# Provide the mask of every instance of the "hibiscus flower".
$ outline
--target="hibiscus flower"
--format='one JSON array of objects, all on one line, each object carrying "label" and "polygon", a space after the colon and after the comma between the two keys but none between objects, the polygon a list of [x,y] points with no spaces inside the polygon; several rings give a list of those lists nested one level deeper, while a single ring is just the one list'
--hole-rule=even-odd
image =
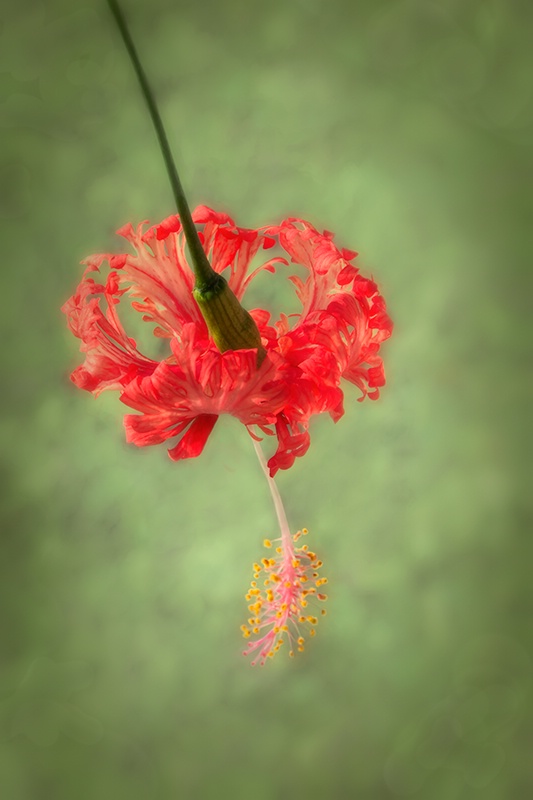
[{"label": "hibiscus flower", "polygon": [[[291,653],[304,650],[304,628],[313,636],[318,617],[307,610],[309,603],[325,601],[326,595],[319,590],[328,580],[318,574],[323,562],[306,545],[295,546],[305,529],[292,535],[273,475],[280,469],[287,469],[310,447],[309,424],[312,415],[328,412],[335,422],[343,415],[342,378],[358,386],[363,397],[376,399],[385,380],[379,345],[390,335],[393,327],[375,282],[361,275],[354,263],[356,252],[335,246],[332,234],[295,217],[256,230],[240,227],[227,215],[200,205],[191,215],[159,113],[117,0],[107,1],[135,70],[157,134],[179,213],[152,227],[126,225],[118,231],[131,247],[128,253],[94,255],[85,260],[86,269],[74,295],[62,306],[72,333],[81,340],[80,349],[86,359],[70,376],[77,386],[97,395],[106,390],[118,390],[121,401],[132,411],[124,419],[127,440],[139,446],[170,442],[169,455],[174,460],[200,456],[220,414],[231,414],[248,428],[275,505],[281,536],[274,541],[275,555],[253,564],[254,578],[246,596],[250,616],[241,633],[249,641],[245,654],[256,653],[255,661],[264,664],[288,639]],[[298,314],[282,315],[273,323],[268,309],[245,310],[247,290],[259,274],[279,269],[293,284],[301,308]],[[143,353],[122,322],[127,301],[161,344],[158,358]],[[277,447],[267,463],[259,442],[266,436],[276,436]],[[265,255],[275,245],[280,254]],[[294,273],[293,264],[305,275]]]},{"label": "hibiscus flower", "polygon": [[[200,205],[192,215],[205,252],[215,272],[224,276],[237,300],[245,302],[248,287],[261,271],[291,271],[289,261],[306,269],[306,278],[288,274],[302,307],[299,314],[282,315],[273,325],[267,309],[253,309],[249,312],[260,334],[259,358],[257,347],[219,352],[193,294],[194,274],[187,260],[185,239],[178,214],[153,227],[126,225],[117,232],[131,244],[134,253],[94,255],[85,260],[86,270],[76,291],[63,307],[71,331],[80,339],[85,361],[71,373],[74,384],[97,395],[105,390],[118,390],[122,402],[137,413],[125,415],[126,440],[142,447],[171,440],[170,457],[175,460],[199,456],[221,413],[231,414],[245,425],[252,436],[276,435],[278,447],[268,462],[270,475],[289,467],[309,449],[309,422],[312,415],[328,412],[336,422],[343,414],[342,378],[359,386],[362,398],[376,399],[385,380],[379,346],[391,333],[392,326],[376,284],[362,275],[353,263],[357,253],[335,247],[332,233],[317,231],[310,223],[294,218],[256,230],[238,227],[229,216]],[[158,361],[143,353],[121,323],[120,306],[128,299],[158,339],[165,340],[166,354]],[[252,268],[252,262],[275,245],[284,253],[264,260]],[[107,277],[100,274],[107,265]]]}]

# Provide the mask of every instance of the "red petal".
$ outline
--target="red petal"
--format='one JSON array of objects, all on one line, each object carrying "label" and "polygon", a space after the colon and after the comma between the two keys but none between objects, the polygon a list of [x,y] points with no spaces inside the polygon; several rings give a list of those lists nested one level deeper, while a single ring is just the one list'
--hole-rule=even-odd
[{"label": "red petal", "polygon": [[193,458],[200,455],[219,416],[203,414],[196,417],[177,445],[168,451],[170,458],[175,461],[187,458]]},{"label": "red petal", "polygon": [[122,268],[125,264],[127,259],[127,254],[121,254],[119,255],[114,255],[110,256],[109,261],[111,269],[118,269]]},{"label": "red petal", "polygon": [[172,215],[164,220],[158,225],[155,228],[156,238],[159,240],[164,240],[172,233],[178,233],[181,229],[181,223],[178,215]]},{"label": "red petal", "polygon": [[343,248],[341,252],[343,257],[346,261],[350,261],[354,259],[358,254],[358,252],[356,251],[350,250],[346,248]]},{"label": "red petal", "polygon": [[385,376],[383,364],[382,363],[378,366],[369,368],[368,371],[368,386],[373,388],[380,387],[385,385]]},{"label": "red petal", "polygon": [[129,240],[134,236],[134,229],[132,223],[127,223],[116,231],[117,235],[121,236]]},{"label": "red petal", "polygon": [[355,278],[359,271],[354,267],[349,265],[342,269],[339,273],[337,277],[337,283],[342,286],[350,283]]}]

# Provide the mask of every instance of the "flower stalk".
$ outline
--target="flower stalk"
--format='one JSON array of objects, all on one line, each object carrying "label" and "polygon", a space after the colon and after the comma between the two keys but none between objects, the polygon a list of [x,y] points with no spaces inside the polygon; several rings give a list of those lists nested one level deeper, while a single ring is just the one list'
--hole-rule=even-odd
[{"label": "flower stalk", "polygon": [[157,136],[189,251],[195,276],[195,283],[193,294],[208,328],[210,335],[220,352],[251,348],[257,349],[257,366],[259,367],[267,354],[262,345],[259,330],[253,318],[242,306],[223,276],[213,269],[206,255],[196,229],[177,169],[163,123],[153,93],[142,65],[122,11],[116,0],[107,0],[109,7],[133,66]]}]

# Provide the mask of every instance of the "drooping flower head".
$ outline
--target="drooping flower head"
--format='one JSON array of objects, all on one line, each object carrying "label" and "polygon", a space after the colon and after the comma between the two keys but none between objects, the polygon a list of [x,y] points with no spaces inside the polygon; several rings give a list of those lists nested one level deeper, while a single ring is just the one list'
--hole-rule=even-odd
[{"label": "drooping flower head", "polygon": [[[309,447],[309,420],[315,414],[328,412],[335,421],[343,415],[342,377],[358,386],[363,397],[377,398],[385,379],[379,348],[393,329],[375,282],[361,275],[353,262],[357,253],[335,247],[331,232],[320,232],[307,222],[294,218],[258,229],[239,228],[229,216],[201,206],[191,215],[157,106],[118,1],[108,0],[108,5],[136,73],[159,142],[179,214],[151,227],[126,225],[117,232],[131,245],[128,253],[90,256],[79,288],[63,307],[71,330],[80,341],[85,360],[71,375],[74,384],[96,395],[105,390],[118,390],[122,402],[136,413],[125,415],[126,440],[142,446],[170,441],[169,455],[175,460],[199,456],[220,414],[229,413],[247,426],[271,492],[281,532],[274,556],[254,565],[254,579],[247,595],[251,616],[241,630],[249,642],[244,654],[256,653],[255,661],[264,664],[288,639],[291,655],[304,649],[303,629],[307,626],[313,636],[318,617],[307,611],[308,602],[327,599],[318,589],[326,580],[317,573],[322,561],[306,546],[294,547],[303,530],[292,536],[279,492],[273,478],[278,469],[288,469]],[[299,313],[281,316],[272,324],[270,311],[260,308],[247,312],[246,291],[259,273],[278,269],[288,274],[302,307]],[[124,306],[130,304],[160,344],[157,358],[144,353],[124,325]],[[259,443],[262,434],[277,436],[277,449],[267,463]],[[276,244],[283,255],[264,255]],[[292,263],[300,266],[305,278],[293,273]]]},{"label": "drooping flower head", "polygon": [[[385,380],[379,346],[391,333],[392,325],[375,282],[361,275],[354,263],[356,252],[337,248],[330,232],[319,233],[310,223],[294,218],[256,230],[238,227],[229,216],[200,205],[192,215],[205,252],[215,272],[225,276],[237,300],[242,301],[252,281],[262,271],[288,273],[302,307],[300,313],[273,320],[267,309],[251,309],[250,314],[257,326],[266,355],[259,360],[257,348],[220,351],[211,338],[206,323],[193,296],[194,275],[187,259],[182,225],[177,214],[152,227],[126,225],[117,232],[126,239],[134,252],[91,256],[85,260],[86,270],[76,292],[63,306],[71,331],[80,339],[85,361],[71,375],[74,384],[96,395],[105,390],[118,390],[122,402],[136,413],[125,415],[126,440],[140,446],[172,441],[169,453],[174,460],[200,455],[219,415],[227,412],[240,420],[254,437],[254,430],[277,437],[277,449],[268,462],[271,475],[289,466],[309,449],[309,419],[315,414],[328,412],[335,421],[343,415],[342,377],[358,386],[363,397],[376,398]],[[163,345],[164,353],[158,361],[142,352],[123,324],[120,311],[128,300]],[[291,272],[291,264],[298,264],[306,270],[304,279]],[[282,253],[271,258],[268,252],[275,244]]]}]

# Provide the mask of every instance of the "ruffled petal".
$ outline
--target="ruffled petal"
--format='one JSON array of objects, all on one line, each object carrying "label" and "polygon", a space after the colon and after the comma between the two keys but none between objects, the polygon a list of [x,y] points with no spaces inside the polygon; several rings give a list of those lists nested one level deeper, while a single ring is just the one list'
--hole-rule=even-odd
[{"label": "ruffled petal", "polygon": [[188,458],[194,458],[199,456],[202,452],[209,436],[218,418],[216,415],[200,415],[195,419],[176,445],[168,451],[170,458],[175,461]]},{"label": "ruffled petal", "polygon": [[96,282],[91,273],[99,271],[99,266],[107,256],[102,256],[87,260],[88,265],[81,282],[73,296],[64,304],[61,310],[65,313],[69,327],[73,334],[81,340],[80,351],[85,354],[84,364],[75,369],[70,377],[77,386],[98,395],[104,389],[120,389],[137,375],[145,376],[153,372],[158,363],[142,355],[138,350],[134,340],[125,333],[119,318],[116,307],[124,291],[120,289],[115,271],[110,273],[105,285]]},{"label": "ruffled petal", "polygon": [[[264,228],[266,233],[277,238],[293,262],[306,268],[309,274],[305,280],[296,275],[288,276],[295,286],[296,294],[302,305],[302,311],[293,327],[283,314],[275,326],[278,333],[278,347],[291,364],[300,366],[307,379],[323,382],[324,371],[319,367],[324,360],[318,349],[323,348],[332,355],[335,363],[330,362],[331,379],[326,381],[328,388],[343,378],[355,384],[361,389],[363,398],[375,399],[380,395],[377,386],[382,386],[385,380],[382,361],[378,354],[380,344],[392,334],[392,323],[386,311],[385,302],[374,281],[361,275],[357,267],[351,263],[357,256],[356,251],[336,248],[330,231],[320,232],[303,220],[289,218],[276,227]],[[316,413],[321,413],[319,409],[327,410],[337,419],[339,413],[331,409],[331,397],[329,401],[318,403]],[[318,351],[310,357],[310,348]],[[313,363],[320,368],[314,370]]]},{"label": "ruffled petal", "polygon": [[204,416],[217,416],[223,413],[231,414],[246,425],[269,426],[275,424],[278,415],[286,406],[292,387],[286,382],[280,358],[275,353],[257,368],[256,361],[257,357],[254,349],[221,353],[207,340],[195,337],[195,327],[191,325],[185,328],[182,343],[172,340],[173,357],[159,364],[150,376],[135,378],[125,386],[120,398],[124,404],[137,411],[140,415],[127,415],[125,421],[127,440],[140,446],[164,441],[182,432],[191,421]]},{"label": "ruffled petal", "polygon": [[310,445],[310,438],[307,427],[290,422],[284,414],[280,414],[276,423],[276,433],[278,440],[278,447],[275,453],[268,461],[268,465],[270,472],[270,476],[274,477],[276,473],[279,469],[289,469],[293,464],[296,458],[305,455]]}]

